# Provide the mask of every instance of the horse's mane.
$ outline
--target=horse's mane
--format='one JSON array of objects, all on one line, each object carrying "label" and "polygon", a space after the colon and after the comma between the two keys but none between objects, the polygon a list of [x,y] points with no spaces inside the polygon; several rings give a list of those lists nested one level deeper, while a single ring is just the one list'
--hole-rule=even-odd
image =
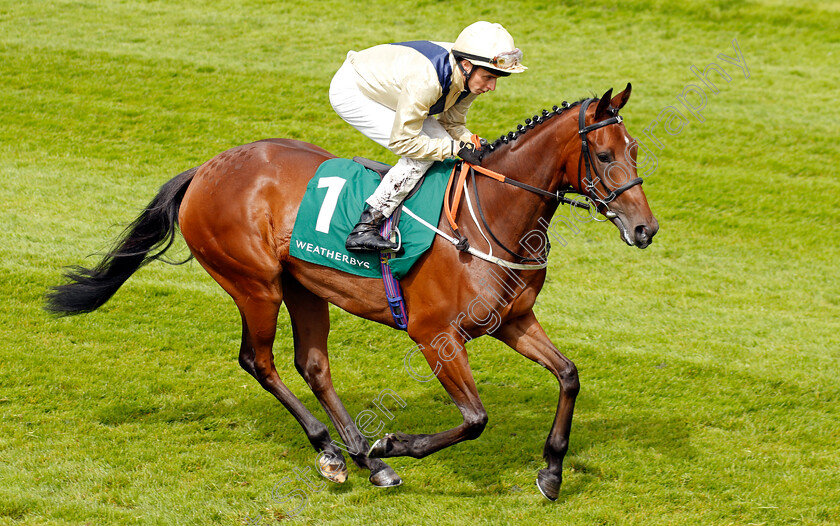
[{"label": "horse's mane", "polygon": [[[554,105],[551,111],[543,109],[541,114],[537,114],[530,118],[526,118],[524,124],[518,124],[515,130],[502,135],[493,142],[486,145],[484,155],[488,155],[504,144],[507,144],[517,139],[528,131],[542,124],[553,117],[558,116],[567,110],[577,106],[589,98],[588,96],[571,103],[563,101],[560,106]],[[600,100],[595,97],[595,101]]]}]

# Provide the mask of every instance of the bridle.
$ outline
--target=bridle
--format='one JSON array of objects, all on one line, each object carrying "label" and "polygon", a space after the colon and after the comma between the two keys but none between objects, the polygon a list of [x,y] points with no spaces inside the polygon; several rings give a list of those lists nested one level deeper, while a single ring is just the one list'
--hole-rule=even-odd
[{"label": "bridle", "polygon": [[[613,116],[585,127],[585,114],[588,106],[597,99],[591,98],[582,102],[579,114],[579,133],[582,143],[578,166],[578,185],[584,196],[594,202],[598,208],[605,208],[605,215],[614,217],[614,213],[610,214],[609,204],[624,192],[635,186],[643,183],[643,179],[638,177],[612,191],[605,185],[596,168],[589,149],[587,135],[593,131],[612,124],[622,123],[622,117],[614,110]],[[597,197],[594,192],[598,181],[609,194],[604,198]],[[581,163],[585,164],[585,178],[583,178],[581,171]],[[591,177],[594,171],[597,182]]]},{"label": "bridle", "polygon": [[[553,198],[562,203],[589,210],[590,204],[565,197],[573,189],[559,190],[553,193],[507,177],[482,167],[463,162],[455,193],[454,207],[449,205],[449,196],[452,182],[456,179],[455,174],[458,169],[458,164],[454,169],[446,195],[445,211],[453,230],[459,241],[456,246],[463,251],[469,250],[467,239],[459,232],[455,219],[455,212],[458,204],[461,186],[466,183],[466,174],[470,175],[478,211],[485,228],[495,242],[506,252],[524,263],[544,263],[549,248],[547,245],[545,258],[528,258],[515,253],[501,242],[493,233],[483,213],[475,181],[477,172],[503,183],[511,185],[545,197]],[[581,102],[579,117],[579,133],[582,143],[578,166],[578,186],[582,195],[588,200],[593,202],[598,209],[604,208],[605,215],[609,218],[617,217],[607,206],[624,192],[637,185],[642,184],[643,179],[638,177],[614,190],[610,190],[603,182],[592,159],[587,137],[588,133],[609,125],[621,123],[623,119],[614,109],[613,117],[585,126],[585,116],[588,106],[597,99],[591,98]],[[609,194],[604,198],[598,197],[594,191],[598,182]],[[581,168],[581,164],[585,165],[585,178]]]}]

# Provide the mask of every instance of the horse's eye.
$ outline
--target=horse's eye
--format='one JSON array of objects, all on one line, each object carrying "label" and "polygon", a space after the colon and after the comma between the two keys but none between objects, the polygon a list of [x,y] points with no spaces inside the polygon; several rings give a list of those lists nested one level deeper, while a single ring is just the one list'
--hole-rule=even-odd
[{"label": "horse's eye", "polygon": [[600,153],[596,155],[600,161],[606,163],[610,162],[610,158],[609,154],[605,153]]}]

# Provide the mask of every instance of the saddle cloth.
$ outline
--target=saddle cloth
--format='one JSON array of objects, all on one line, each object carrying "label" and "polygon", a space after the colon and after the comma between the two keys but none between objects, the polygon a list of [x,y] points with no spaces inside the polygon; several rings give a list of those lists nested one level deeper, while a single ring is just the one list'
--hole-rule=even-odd
[{"label": "saddle cloth", "polygon": [[[297,215],[291,238],[290,254],[299,259],[363,277],[381,278],[380,255],[373,252],[348,252],[344,242],[366,206],[365,201],[378,186],[381,177],[374,171],[350,159],[332,159],[323,163],[309,183]],[[418,191],[404,202],[404,207],[433,225],[437,225],[441,213],[445,189],[455,161],[436,162],[428,171]],[[403,248],[387,262],[395,278],[400,279],[407,274],[411,267],[433,243],[435,233],[421,224],[407,213],[402,213],[398,225]]]}]

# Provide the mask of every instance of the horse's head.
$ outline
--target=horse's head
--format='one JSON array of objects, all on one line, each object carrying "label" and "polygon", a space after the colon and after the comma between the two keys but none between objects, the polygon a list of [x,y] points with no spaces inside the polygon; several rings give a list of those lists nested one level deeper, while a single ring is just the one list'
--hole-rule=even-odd
[{"label": "horse's head", "polygon": [[580,157],[570,162],[567,173],[578,175],[571,183],[576,192],[588,197],[602,214],[613,222],[619,230],[622,238],[628,245],[646,249],[659,227],[650,209],[641,185],[642,179],[637,176],[636,163],[637,143],[628,133],[618,113],[628,100],[631,92],[631,86],[629,82],[624,90],[613,98],[611,88],[599,99],[589,99],[582,102],[578,114],[579,133],[581,140]]}]

